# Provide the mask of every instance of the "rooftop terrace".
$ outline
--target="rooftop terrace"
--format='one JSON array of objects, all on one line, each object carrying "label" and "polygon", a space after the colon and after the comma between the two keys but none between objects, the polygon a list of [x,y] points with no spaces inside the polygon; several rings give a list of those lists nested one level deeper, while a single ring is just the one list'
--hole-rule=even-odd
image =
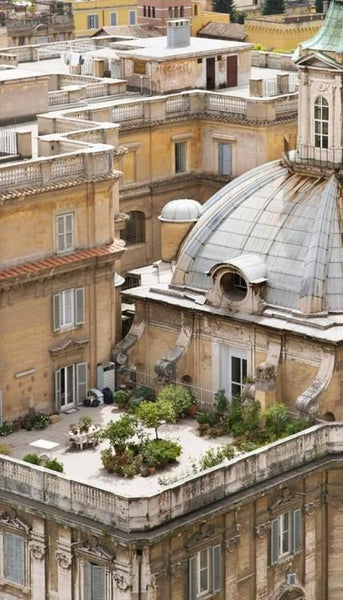
[{"label": "rooftop terrace", "polygon": [[[184,451],[180,464],[170,468],[171,473],[180,473],[181,480],[163,488],[159,483],[157,474],[144,479],[138,476],[130,480],[105,472],[100,461],[100,451],[106,443],[96,449],[68,451],[64,446],[65,434],[71,421],[75,423],[82,414],[91,413],[94,421],[104,425],[119,414],[111,405],[90,409],[83,409],[70,415],[62,415],[60,423],[51,426],[43,432],[17,432],[5,440],[13,448],[14,458],[0,456],[0,466],[3,476],[2,491],[54,508],[94,519],[127,532],[135,530],[142,531],[158,526],[187,513],[241,493],[256,486],[265,484],[270,478],[286,474],[289,479],[308,463],[325,457],[329,460],[343,451],[343,423],[324,424],[312,427],[302,432],[233,459],[195,475],[181,477],[191,457],[196,457],[210,447],[214,447],[225,440],[207,440],[196,436],[193,422],[187,419],[180,425],[163,425],[163,437],[180,438]],[[33,448],[30,443],[42,437],[61,445],[51,452],[54,457],[64,462],[65,476],[18,460]]]}]

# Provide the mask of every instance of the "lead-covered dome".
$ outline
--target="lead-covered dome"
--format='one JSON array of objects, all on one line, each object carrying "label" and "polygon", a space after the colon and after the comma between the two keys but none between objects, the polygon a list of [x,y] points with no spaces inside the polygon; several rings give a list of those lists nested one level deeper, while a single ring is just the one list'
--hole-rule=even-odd
[{"label": "lead-covered dome", "polygon": [[177,199],[168,202],[163,208],[160,216],[158,217],[160,221],[169,222],[190,222],[197,221],[201,214],[201,204],[195,200],[191,199]]},{"label": "lead-covered dome", "polygon": [[211,271],[217,264],[252,255],[259,256],[266,266],[265,276],[264,299],[267,304],[304,312],[343,311],[343,251],[342,247],[343,221],[341,186],[334,173],[327,177],[306,175],[302,172],[291,172],[280,160],[260,166],[246,173],[220,190],[202,208],[202,215],[186,239],[181,249],[172,280],[172,285],[206,293],[212,286]]}]

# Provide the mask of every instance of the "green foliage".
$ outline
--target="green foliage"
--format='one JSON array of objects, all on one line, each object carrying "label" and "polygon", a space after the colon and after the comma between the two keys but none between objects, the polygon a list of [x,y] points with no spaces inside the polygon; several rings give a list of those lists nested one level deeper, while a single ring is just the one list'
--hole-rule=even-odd
[{"label": "green foliage", "polygon": [[215,400],[216,412],[220,414],[221,414],[225,413],[228,407],[228,403],[227,399],[225,395],[225,391],[223,390],[218,390],[218,391],[215,395]]},{"label": "green foliage", "polygon": [[47,428],[49,424],[49,417],[46,415],[42,413],[38,413],[35,417],[33,421],[33,428],[36,430],[41,430]]},{"label": "green foliage", "polygon": [[86,415],[83,416],[79,418],[79,426],[81,431],[88,431],[88,430],[92,423],[92,419],[90,416]]},{"label": "green foliage", "polygon": [[155,393],[153,389],[153,388],[150,387],[145,385],[140,385],[133,389],[133,390],[131,394],[131,399],[139,399],[150,400],[154,400]]},{"label": "green foliage", "polygon": [[63,464],[55,459],[52,459],[45,462],[44,467],[51,470],[62,473],[64,472],[64,469]]},{"label": "green foliage", "polygon": [[113,395],[113,399],[116,404],[120,407],[125,407],[129,399],[129,395],[127,391],[123,390],[117,390]]},{"label": "green foliage", "polygon": [[29,453],[23,457],[23,461],[36,465],[40,466],[43,464],[43,460],[35,453]]},{"label": "green foliage", "polygon": [[2,425],[0,427],[0,436],[6,436],[12,433],[13,431],[13,430],[12,426],[5,421],[4,421]]},{"label": "green foliage", "polygon": [[284,0],[264,0],[264,2],[262,10],[262,14],[264,15],[283,14],[285,11],[285,4]]},{"label": "green foliage", "polygon": [[283,433],[290,420],[288,412],[287,406],[281,402],[277,402],[271,406],[271,407],[264,411],[263,416],[265,420],[266,426],[266,430],[277,437],[280,437]]},{"label": "green foliage", "polygon": [[99,435],[99,439],[103,440],[108,439],[112,447],[116,449],[116,451],[124,451],[129,440],[129,439],[135,435],[137,428],[137,419],[133,416],[127,414],[123,414],[118,420],[112,421],[103,429]]},{"label": "green foliage", "polygon": [[213,10],[214,12],[230,14],[230,15],[234,15],[236,12],[235,3],[234,5],[234,0],[212,0],[212,4]]},{"label": "green foliage", "polygon": [[129,451],[127,451],[121,455],[114,455],[111,448],[108,448],[101,451],[101,459],[104,467],[109,473],[114,472],[121,476],[132,477],[139,473],[141,461],[141,457],[139,455],[135,455]]},{"label": "green foliage", "polygon": [[158,438],[158,429],[162,422],[176,422],[176,411],[174,406],[170,400],[164,399],[158,399],[157,402],[146,402],[142,403],[137,407],[136,414],[146,427],[155,429],[156,440]]},{"label": "green foliage", "polygon": [[147,443],[142,453],[142,457],[144,462],[151,466],[161,467],[168,463],[176,461],[179,456],[181,455],[182,449],[181,445],[175,442],[168,440],[161,439],[159,440],[152,440]]},{"label": "green foliage", "polygon": [[10,456],[12,455],[12,450],[8,445],[4,443],[0,443],[0,454]]},{"label": "green foliage", "polygon": [[220,415],[215,411],[213,411],[201,410],[198,414],[196,418],[198,424],[205,424],[210,426],[214,426],[218,424],[220,420]]},{"label": "green foliage", "polygon": [[315,0],[315,7],[316,13],[323,13],[323,0]]},{"label": "green foliage", "polygon": [[252,50],[264,52],[268,51],[267,50],[267,48],[258,43],[257,43],[253,46]]},{"label": "green foliage", "polygon": [[181,418],[185,416],[190,409],[195,403],[195,399],[193,395],[183,386],[169,385],[164,387],[158,395],[158,401],[167,401],[171,403],[175,410],[176,417]]},{"label": "green foliage", "polygon": [[229,460],[233,458],[235,453],[234,448],[232,444],[228,444],[224,446],[216,449],[212,448],[207,451],[202,457],[199,462],[200,471],[201,470],[213,467],[222,463],[225,459]]}]

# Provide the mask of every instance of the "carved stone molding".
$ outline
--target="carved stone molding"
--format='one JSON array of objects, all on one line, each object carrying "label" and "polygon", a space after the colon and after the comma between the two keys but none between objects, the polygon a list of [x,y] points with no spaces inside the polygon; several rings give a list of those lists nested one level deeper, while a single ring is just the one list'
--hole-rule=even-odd
[{"label": "carved stone molding", "polygon": [[296,495],[295,492],[286,487],[282,489],[281,493],[269,506],[269,512],[273,512],[281,506],[283,506],[288,503],[294,500]]},{"label": "carved stone molding", "polygon": [[80,541],[77,547],[77,552],[79,553],[81,552],[86,554],[90,554],[96,557],[101,558],[107,561],[112,561],[116,559],[115,553],[110,551],[99,544],[99,539],[95,536],[89,536],[87,539]]},{"label": "carved stone molding", "polygon": [[120,574],[114,571],[113,576],[113,580],[115,584],[120,590],[125,591],[130,588],[132,587],[131,581],[128,575],[129,574]]},{"label": "carved stone molding", "polygon": [[322,502],[322,498],[318,498],[314,500],[306,504],[305,503],[304,509],[305,507],[305,513],[308,515],[310,515],[317,511],[320,507]]},{"label": "carved stone molding", "polygon": [[182,326],[174,346],[168,351],[167,355],[156,362],[154,369],[158,377],[159,381],[169,382],[175,379],[175,370],[176,364],[179,360],[187,351],[191,342],[193,334],[193,324],[192,320],[183,318]]},{"label": "carved stone molding", "polygon": [[184,569],[184,562],[182,561],[178,561],[180,562],[175,563],[170,566],[170,571],[173,578],[176,579],[182,576]]},{"label": "carved stone molding", "polygon": [[71,553],[61,550],[57,550],[55,554],[58,565],[63,569],[67,570],[71,568],[72,562],[72,557]]},{"label": "carved stone molding", "polygon": [[44,558],[45,554],[46,548],[45,544],[40,543],[36,542],[30,542],[29,545],[29,551],[32,557],[38,560],[42,560]]},{"label": "carved stone molding", "polygon": [[262,539],[265,538],[270,528],[270,521],[263,523],[255,527],[255,532],[256,536],[258,539]]},{"label": "carved stone molding", "polygon": [[241,538],[240,534],[238,534],[234,536],[225,540],[225,544],[226,550],[230,553],[234,552],[235,548],[240,544]]},{"label": "carved stone molding", "polygon": [[135,319],[130,330],[126,336],[112,349],[111,356],[111,360],[116,363],[120,367],[128,366],[127,365],[129,359],[128,355],[129,351],[137,342],[143,334],[145,327],[145,320],[142,315],[136,314]]},{"label": "carved stone molding", "polygon": [[2,523],[23,531],[27,534],[31,530],[31,526],[26,522],[18,517],[16,511],[12,508],[7,511],[1,512],[0,515],[0,522]]}]

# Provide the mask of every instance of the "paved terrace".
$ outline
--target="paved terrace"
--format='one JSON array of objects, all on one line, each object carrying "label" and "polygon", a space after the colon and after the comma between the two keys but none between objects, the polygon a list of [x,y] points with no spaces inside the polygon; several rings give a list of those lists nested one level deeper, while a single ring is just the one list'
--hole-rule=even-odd
[{"label": "paved terrace", "polygon": [[[101,467],[98,450],[77,451],[68,453],[62,447],[54,452],[54,456],[63,460],[67,473],[63,475],[25,463],[15,458],[0,456],[0,471],[2,475],[1,491],[9,498],[13,494],[16,499],[23,497],[32,502],[85,517],[98,521],[105,525],[112,525],[125,532],[146,530],[155,527],[253,487],[266,484],[270,478],[285,474],[290,477],[292,471],[320,458],[332,459],[343,453],[343,423],[332,423],[313,427],[295,435],[233,459],[223,464],[158,490],[156,480],[150,477],[145,480],[139,477],[131,481],[108,475]],[[13,434],[7,440],[14,448],[15,456],[22,456],[30,448],[29,443],[40,437],[62,443],[69,421],[76,422],[84,410],[71,415],[62,417],[61,423],[39,432]],[[178,434],[184,445],[184,459],[197,453],[200,443],[204,450],[210,445],[220,442],[198,439],[194,433],[194,424],[189,420],[182,425],[166,427],[161,436]],[[95,421],[104,424],[115,415],[110,406],[92,410]]]}]

